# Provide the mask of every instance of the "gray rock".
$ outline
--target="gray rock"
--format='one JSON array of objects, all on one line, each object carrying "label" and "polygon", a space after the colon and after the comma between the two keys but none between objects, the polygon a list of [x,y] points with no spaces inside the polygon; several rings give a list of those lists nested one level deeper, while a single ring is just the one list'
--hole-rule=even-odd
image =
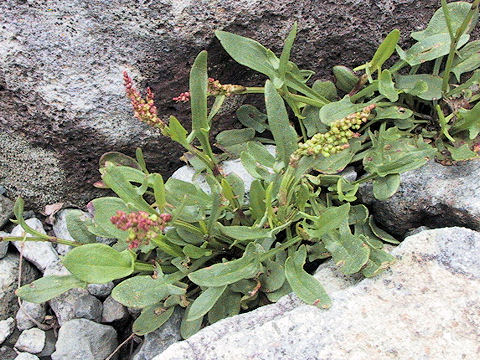
[{"label": "gray rock", "polygon": [[343,178],[351,182],[355,181],[356,180],[358,175],[353,166],[348,166],[342,171],[337,175],[339,175],[343,176]]},{"label": "gray rock", "polygon": [[[72,209],[63,209],[57,213],[55,217],[55,221],[53,224],[53,231],[56,237],[68,240],[74,241],[69,232],[67,228],[66,217],[67,212]],[[62,244],[57,244],[56,249],[59,255],[64,255],[73,248],[71,246]]]},{"label": "gray rock", "polygon": [[9,219],[14,217],[13,210],[14,203],[9,199],[2,195],[0,195],[0,228],[3,228],[9,221]]},{"label": "gray rock", "polygon": [[[58,255],[50,242],[24,241],[16,241],[12,243],[17,249],[23,253],[24,258],[31,262],[33,264],[43,273],[46,269],[48,267],[53,265],[59,261]],[[40,232],[46,234],[41,221],[35,218],[26,220],[27,225]],[[12,231],[11,236],[24,236],[25,232],[18,224]],[[27,233],[27,237],[31,237],[31,235]]]},{"label": "gray rock", "polygon": [[61,325],[70,320],[77,318],[84,318],[100,322],[102,313],[102,302],[95,297],[89,294],[87,290],[83,289],[73,289],[49,301],[50,306],[54,312],[60,325]]},{"label": "gray rock", "polygon": [[[0,321],[10,317],[14,317],[19,308],[17,298],[14,292],[17,288],[18,275],[19,269],[19,259],[18,255],[11,254],[7,254],[4,258],[0,259]],[[22,266],[22,285],[30,283],[38,277],[38,273],[33,266],[30,265],[27,261],[23,261]]]},{"label": "gray rock", "polygon": [[169,320],[157,330],[146,335],[142,344],[134,356],[132,360],[150,360],[155,356],[161,353],[171,345],[181,339],[180,332],[180,327],[183,311],[177,307]]},{"label": "gray rock", "polygon": [[111,292],[115,285],[112,281],[104,284],[89,284],[87,287],[88,292],[92,295],[96,296],[97,297],[104,298],[108,297],[111,293]]},{"label": "gray rock", "polygon": [[15,348],[18,350],[23,351],[34,354],[39,353],[44,349],[46,336],[45,332],[37,328],[32,328],[22,332],[15,345]]},{"label": "gray rock", "polygon": [[0,346],[0,359],[5,360],[15,360],[17,356],[17,353],[11,348],[6,346],[2,346],[1,348]]},{"label": "gray rock", "polygon": [[126,307],[116,301],[110,296],[103,302],[102,322],[109,323],[124,320],[129,317],[129,313]]},{"label": "gray rock", "polygon": [[16,360],[40,360],[38,359],[40,358],[35,355],[29,353],[23,352],[25,353],[19,353],[15,359]]},{"label": "gray rock", "polygon": [[54,330],[49,330],[45,332],[46,337],[45,340],[45,345],[41,352],[37,355],[42,358],[51,356],[55,350],[55,346],[57,339]]},{"label": "gray rock", "polygon": [[[251,82],[255,75],[244,67],[231,62],[214,37],[214,29],[224,29],[255,38],[279,54],[285,38],[294,21],[299,21],[301,31],[291,56],[301,67],[317,71],[320,77],[331,77],[331,67],[339,62],[354,67],[370,60],[382,38],[393,28],[400,28],[406,40],[410,31],[422,29],[439,5],[437,0],[407,1],[382,0],[367,2],[357,0],[314,2],[310,0],[246,1],[221,0],[207,1],[167,0],[142,3],[120,1],[69,1],[52,0],[46,11],[42,0],[0,2],[0,9],[5,25],[0,34],[1,47],[0,54],[2,97],[0,103],[0,180],[12,196],[22,195],[40,210],[47,203],[87,201],[100,192],[90,185],[98,178],[97,170],[98,158],[105,151],[121,149],[132,155],[136,146],[144,147],[146,157],[166,176],[179,166],[180,148],[134,120],[123,90],[121,71],[127,67],[142,87],[148,83],[157,95],[157,105],[161,119],[169,116],[174,108],[183,122],[188,123],[189,116],[184,105],[174,103],[171,98],[186,90],[191,62],[199,51],[208,48],[214,76],[220,77],[223,83]],[[227,114],[217,122],[221,129],[232,127],[234,117]]]},{"label": "gray rock", "polygon": [[56,346],[56,350],[52,355],[52,360],[104,360],[107,356],[111,354],[118,344],[117,339],[117,334],[114,328],[110,326],[98,324],[89,320],[83,319],[75,319],[67,322],[59,329],[58,340]]},{"label": "gray rock", "polygon": [[[7,254],[8,250],[9,242],[3,241],[5,242],[0,242],[0,259],[2,258]],[[7,236],[9,236],[9,234],[5,232],[0,231],[0,237]]]},{"label": "gray rock", "polygon": [[153,360],[234,359],[294,359],[298,360],[317,359],[476,359],[478,355],[480,316],[480,305],[478,301],[480,290],[480,233],[468,229],[455,227],[425,231],[406,239],[393,252],[398,260],[391,268],[379,276],[364,280],[355,285],[331,294],[333,305],[329,310],[322,310],[309,305],[283,302],[263,307],[251,312],[220,321],[204,329],[187,340],[173,345]]},{"label": "gray rock", "polygon": [[0,345],[12,334],[15,328],[15,322],[13,318],[8,318],[8,319],[0,321]]},{"label": "gray rock", "polygon": [[475,230],[480,230],[480,181],[480,161],[472,161],[452,166],[444,166],[433,161],[431,161],[424,166],[418,169],[401,174],[401,184],[399,189],[392,197],[385,201],[377,201],[373,196],[371,183],[361,186],[359,192],[362,202],[370,205],[376,221],[395,235],[402,236],[409,230],[421,226],[436,228],[450,226],[461,226],[471,228]]},{"label": "gray rock", "polygon": [[405,234],[405,237],[407,237],[415,235],[423,231],[430,230],[430,228],[426,226],[421,226],[419,227],[409,231]]},{"label": "gray rock", "polygon": [[46,313],[45,304],[40,304],[23,301],[21,307],[16,315],[16,320],[17,328],[21,331],[29,329],[37,325],[30,319],[32,318],[39,323],[41,323],[44,321]]}]

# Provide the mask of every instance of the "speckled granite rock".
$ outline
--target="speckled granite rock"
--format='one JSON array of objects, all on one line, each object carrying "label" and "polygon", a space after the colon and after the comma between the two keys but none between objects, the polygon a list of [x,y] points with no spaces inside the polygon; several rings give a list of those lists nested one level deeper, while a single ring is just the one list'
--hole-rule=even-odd
[{"label": "speckled granite rock", "polygon": [[328,310],[321,310],[314,307],[282,299],[279,303],[261,308],[255,311],[221,321],[201,331],[189,339],[172,346],[153,360],[254,360],[381,359],[478,359],[480,338],[480,233],[467,229],[455,227],[425,231],[408,238],[393,252],[399,261],[379,277],[364,280],[356,285],[332,294],[333,306]]},{"label": "speckled granite rock", "polygon": [[480,161],[472,161],[452,166],[444,166],[431,160],[424,166],[418,169],[401,174],[401,184],[398,191],[386,201],[378,201],[373,196],[371,183],[362,185],[359,190],[361,200],[371,206],[376,221],[395,235],[402,236],[409,230],[421,226],[427,226],[431,228],[436,228],[450,226],[461,226],[480,231]]}]

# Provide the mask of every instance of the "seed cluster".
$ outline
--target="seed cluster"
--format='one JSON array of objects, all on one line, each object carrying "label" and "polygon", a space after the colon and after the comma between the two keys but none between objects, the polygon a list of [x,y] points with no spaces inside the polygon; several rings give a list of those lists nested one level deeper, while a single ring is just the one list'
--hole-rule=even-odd
[{"label": "seed cluster", "polygon": [[127,96],[131,101],[134,111],[134,116],[141,121],[153,127],[160,128],[161,130],[165,129],[166,125],[164,121],[159,118],[157,113],[157,109],[154,103],[154,95],[150,88],[147,88],[147,94],[145,99],[143,99],[139,92],[133,87],[133,83],[131,78],[125,70],[123,73],[124,85],[126,90]]},{"label": "seed cluster", "polygon": [[303,156],[310,156],[323,155],[324,157],[328,157],[349,147],[348,141],[352,138],[361,136],[360,134],[351,130],[358,130],[363,123],[367,122],[369,116],[371,112],[375,107],[375,103],[362,109],[362,111],[351,114],[344,118],[334,122],[330,127],[329,131],[325,133],[318,133],[304,143],[300,143],[298,148],[294,154],[297,158]]},{"label": "seed cluster", "polygon": [[[212,78],[208,78],[208,84],[207,91],[209,95],[216,96],[222,95],[229,96],[243,92],[245,90],[245,86],[229,84],[222,85],[219,81]],[[179,96],[173,98],[174,101],[179,102],[188,102],[190,99],[190,92],[182,92]]]},{"label": "seed cluster", "polygon": [[115,215],[110,218],[111,223],[121,230],[128,231],[129,235],[127,239],[129,249],[137,248],[141,245],[148,244],[150,240],[163,233],[167,225],[167,223],[171,221],[172,217],[170,214],[164,213],[157,215],[153,214],[151,215],[143,211],[134,212],[127,214],[122,211],[117,211]]}]

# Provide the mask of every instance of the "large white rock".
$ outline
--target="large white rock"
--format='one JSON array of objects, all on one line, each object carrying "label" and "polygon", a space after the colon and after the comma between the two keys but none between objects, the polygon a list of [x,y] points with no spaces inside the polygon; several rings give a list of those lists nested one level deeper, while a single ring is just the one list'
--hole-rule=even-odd
[{"label": "large white rock", "polygon": [[332,294],[333,306],[328,310],[322,310],[291,300],[292,296],[283,298],[276,304],[260,308],[255,311],[223,320],[201,331],[187,340],[173,345],[153,360],[219,360],[225,359],[245,360],[250,359],[254,360],[362,359],[478,359],[480,338],[480,233],[459,227],[424,231],[408,238],[393,251],[399,261],[382,275],[369,279]]}]

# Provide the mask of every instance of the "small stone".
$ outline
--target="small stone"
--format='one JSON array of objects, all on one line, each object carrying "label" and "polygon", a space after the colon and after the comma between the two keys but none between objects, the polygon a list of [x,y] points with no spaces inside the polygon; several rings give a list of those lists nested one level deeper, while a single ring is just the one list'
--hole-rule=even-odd
[{"label": "small stone", "polygon": [[[4,258],[0,259],[0,321],[10,317],[14,317],[19,307],[17,298],[14,292],[17,288],[19,268],[19,258],[18,254],[7,254]],[[38,278],[38,273],[34,267],[24,260],[22,266],[22,284],[27,284]]]},{"label": "small stone", "polygon": [[45,304],[40,304],[23,301],[21,307],[17,313],[16,318],[17,328],[21,331],[29,329],[37,325],[30,319],[32,318],[39,323],[43,323],[46,313]]},{"label": "small stone", "polygon": [[102,322],[110,323],[116,321],[120,321],[125,319],[129,317],[129,313],[126,307],[121,304],[115,300],[110,296],[103,302]]},{"label": "small stone", "polygon": [[[15,241],[11,243],[16,247],[18,251],[22,253],[24,257],[33,264],[43,273],[47,267],[51,266],[59,261],[58,255],[50,242],[19,241]],[[46,234],[41,221],[35,218],[26,220],[27,225],[40,232]],[[25,232],[21,226],[17,225],[12,231],[11,236],[24,236]],[[33,235],[27,234],[27,238]]]},{"label": "small stone", "polygon": [[97,321],[101,321],[102,309],[102,302],[95,297],[89,294],[86,289],[73,289],[49,301],[50,306],[54,312],[60,325],[70,320],[77,318],[88,318]]},{"label": "small stone", "polygon": [[158,329],[145,335],[143,343],[137,351],[132,360],[150,360],[155,356],[162,353],[165,350],[171,345],[181,340],[180,330],[180,326],[183,315],[183,310],[177,307],[169,320]]},{"label": "small stone", "polygon": [[40,358],[35,355],[25,352],[21,353],[20,352],[14,360],[40,360],[38,359]]},{"label": "small stone", "polygon": [[2,346],[1,348],[0,346],[0,359],[5,360],[15,360],[17,356],[17,352],[16,352],[11,348],[6,346]]},{"label": "small stone", "polygon": [[42,351],[45,345],[46,333],[42,330],[37,328],[33,328],[28,330],[23,331],[20,336],[15,345],[15,348],[18,350],[23,351],[34,354],[39,353]]},{"label": "small stone", "polygon": [[59,331],[58,338],[56,345],[56,350],[52,355],[52,360],[103,360],[114,351],[118,344],[117,337],[117,333],[113,327],[106,325],[101,325],[86,319],[74,319],[63,324]]},{"label": "small stone", "polygon": [[[53,231],[56,237],[63,239],[68,240],[74,241],[69,232],[67,228],[66,216],[67,212],[72,209],[63,209],[57,213],[55,217],[55,221],[53,224]],[[72,246],[61,244],[57,244],[56,248],[59,255],[64,255],[73,248]]]},{"label": "small stone", "polygon": [[[5,241],[0,241],[0,259],[4,257],[7,253],[8,252],[8,248],[9,242]],[[0,231],[0,237],[9,236],[9,234],[5,232]]]},{"label": "small stone", "polygon": [[111,292],[115,285],[112,281],[104,284],[89,284],[87,287],[88,292],[92,295],[100,298],[104,298],[108,297],[111,293]]},{"label": "small stone", "polygon": [[353,166],[348,166],[342,171],[338,174],[348,181],[352,182],[356,180],[358,175]]},{"label": "small stone", "polygon": [[0,321],[0,345],[12,334],[15,328],[15,322],[13,318],[8,318],[8,319]]}]

